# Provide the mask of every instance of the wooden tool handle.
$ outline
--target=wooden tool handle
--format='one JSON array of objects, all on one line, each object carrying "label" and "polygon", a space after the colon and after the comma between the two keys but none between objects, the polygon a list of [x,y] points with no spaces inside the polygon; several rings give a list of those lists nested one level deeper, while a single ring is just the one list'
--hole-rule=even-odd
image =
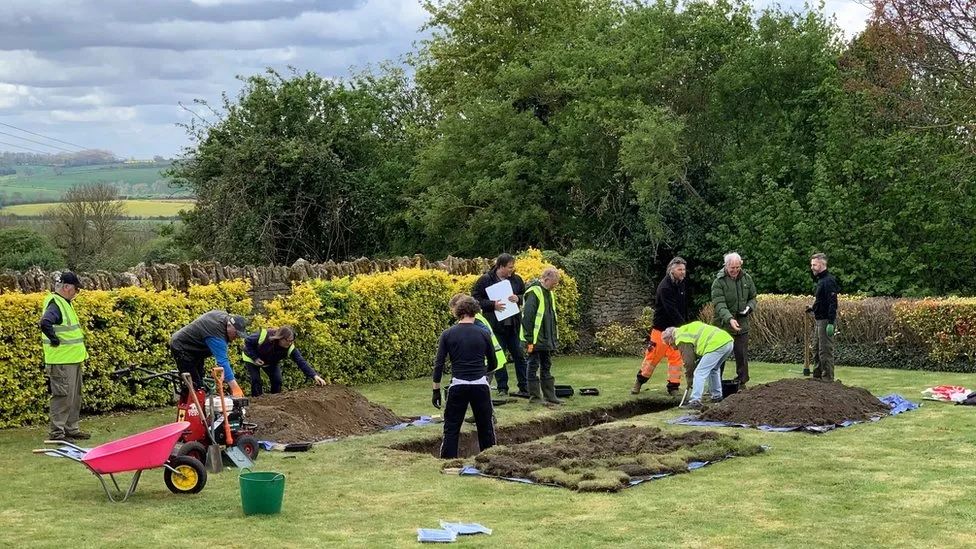
[{"label": "wooden tool handle", "polygon": [[229,419],[224,400],[223,381],[223,372],[222,368],[215,368],[211,371],[216,382],[223,417],[223,421],[226,443],[227,447],[233,445],[233,440],[229,423]]}]

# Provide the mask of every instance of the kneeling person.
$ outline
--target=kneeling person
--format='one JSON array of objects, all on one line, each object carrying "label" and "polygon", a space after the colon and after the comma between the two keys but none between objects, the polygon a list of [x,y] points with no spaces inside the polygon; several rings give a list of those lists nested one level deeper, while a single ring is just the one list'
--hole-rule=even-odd
[{"label": "kneeling person", "polygon": [[706,382],[708,382],[713,403],[719,401],[723,398],[720,368],[733,351],[733,339],[725,330],[699,321],[695,321],[676,328],[669,328],[663,332],[662,339],[669,346],[676,347],[681,351],[686,366],[695,363],[696,356],[701,357],[694,369],[692,387],[691,399],[686,406],[690,408],[700,408]]},{"label": "kneeling person", "polygon": [[440,457],[446,459],[458,457],[460,429],[467,409],[470,404],[476,423],[480,450],[484,450],[496,444],[492,418],[493,412],[487,373],[498,368],[497,360],[489,332],[475,323],[475,316],[481,311],[478,303],[468,295],[457,300],[452,310],[459,321],[440,335],[433,373],[433,389],[432,404],[439,409],[442,403],[440,385],[446,360],[450,357],[452,377],[444,413],[444,431]]},{"label": "kneeling person", "polygon": [[263,383],[261,375],[262,369],[268,376],[271,384],[269,392],[273,394],[280,393],[282,388],[282,373],[280,363],[284,358],[291,358],[307,377],[312,380],[319,386],[326,385],[326,381],[309,365],[295,345],[295,335],[293,329],[289,326],[283,326],[278,328],[263,329],[245,338],[242,359],[247,369],[251,382],[251,396],[255,397],[263,395]]}]

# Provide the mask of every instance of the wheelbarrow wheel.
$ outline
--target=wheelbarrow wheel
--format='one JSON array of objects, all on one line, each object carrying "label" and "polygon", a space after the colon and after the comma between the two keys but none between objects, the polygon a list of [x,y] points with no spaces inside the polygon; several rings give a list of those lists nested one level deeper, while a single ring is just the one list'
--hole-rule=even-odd
[{"label": "wheelbarrow wheel", "polygon": [[205,464],[206,454],[206,447],[201,443],[197,441],[193,441],[182,444],[179,448],[176,453],[177,456],[187,456],[192,457]]},{"label": "wheelbarrow wheel", "polygon": [[199,492],[205,487],[207,480],[207,473],[203,463],[196,459],[187,455],[173,457],[169,460],[168,465],[164,472],[164,481],[168,489],[174,494],[194,494]]},{"label": "wheelbarrow wheel", "polygon": [[253,461],[257,458],[260,449],[259,444],[256,438],[248,435],[238,437],[235,441],[235,446],[241,450],[247,457]]}]

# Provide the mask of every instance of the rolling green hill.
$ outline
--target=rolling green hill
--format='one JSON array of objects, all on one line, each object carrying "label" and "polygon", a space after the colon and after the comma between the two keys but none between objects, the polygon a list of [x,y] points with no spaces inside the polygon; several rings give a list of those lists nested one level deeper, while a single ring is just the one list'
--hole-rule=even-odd
[{"label": "rolling green hill", "polygon": [[61,197],[62,193],[73,185],[104,182],[115,185],[123,196],[138,198],[159,198],[186,197],[186,193],[171,187],[161,173],[169,164],[119,164],[113,164],[59,168],[48,166],[12,166],[19,172],[13,175],[0,176],[0,204],[35,202],[57,202]]}]

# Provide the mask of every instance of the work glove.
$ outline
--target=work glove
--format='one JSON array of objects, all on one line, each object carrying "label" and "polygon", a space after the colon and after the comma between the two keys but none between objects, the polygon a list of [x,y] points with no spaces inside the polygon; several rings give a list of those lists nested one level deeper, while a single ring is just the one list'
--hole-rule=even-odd
[{"label": "work glove", "polygon": [[58,347],[60,344],[60,340],[56,338],[52,340],[51,341],[50,343],[52,347]]},{"label": "work glove", "polygon": [[834,324],[827,324],[826,329],[826,333],[829,337],[833,337],[835,332],[835,328]]},{"label": "work glove", "polygon": [[534,344],[528,344],[527,346],[527,350],[528,354],[532,354],[534,351]]},{"label": "work glove", "polygon": [[437,409],[441,408],[442,401],[442,397],[440,389],[432,389],[432,397],[431,402],[433,406]]}]

